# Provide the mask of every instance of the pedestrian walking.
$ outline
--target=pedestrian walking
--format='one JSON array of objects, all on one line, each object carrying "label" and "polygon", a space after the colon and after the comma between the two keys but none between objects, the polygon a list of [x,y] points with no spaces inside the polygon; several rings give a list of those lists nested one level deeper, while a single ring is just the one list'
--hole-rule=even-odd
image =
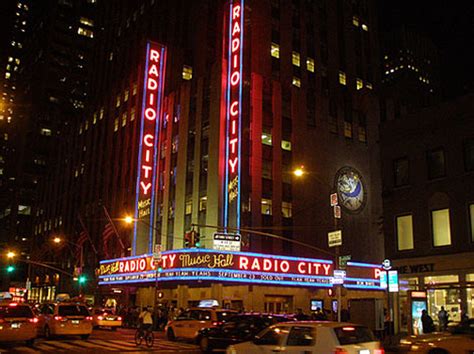
[{"label": "pedestrian walking", "polygon": [[449,319],[449,315],[446,310],[445,312],[444,306],[441,306],[441,310],[438,313],[439,327],[440,331],[446,331]]},{"label": "pedestrian walking", "polygon": [[434,324],[432,319],[429,315],[425,309],[423,310],[422,311],[421,321],[422,323],[422,329],[424,334],[428,333],[432,333],[434,330]]}]

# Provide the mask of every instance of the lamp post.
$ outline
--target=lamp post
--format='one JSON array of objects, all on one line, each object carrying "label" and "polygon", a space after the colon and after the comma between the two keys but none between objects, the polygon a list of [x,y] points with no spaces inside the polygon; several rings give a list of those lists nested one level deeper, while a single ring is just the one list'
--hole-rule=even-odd
[{"label": "lamp post", "polygon": [[83,269],[83,245],[72,242],[61,238],[57,236],[52,239],[52,240],[55,244],[60,245],[58,244],[65,243],[71,245],[78,248],[79,252],[80,252],[79,263],[80,274],[79,274],[77,279],[79,287],[79,294],[81,297],[82,293],[82,288],[84,281],[85,283],[85,279],[82,275]]},{"label": "lamp post", "polygon": [[[303,165],[293,170],[293,175],[298,178],[301,178],[306,175],[310,175],[315,180],[319,183],[324,185],[325,183],[318,178],[315,175],[307,173]],[[337,283],[336,287],[337,291],[337,321],[341,323],[341,312],[342,308],[341,301],[341,289],[342,285]],[[339,261],[340,250],[339,246],[335,246],[335,269],[339,269],[340,266]],[[338,219],[334,213],[333,222],[334,220],[334,231],[338,231]],[[327,184],[331,191],[332,187],[328,184]]]}]

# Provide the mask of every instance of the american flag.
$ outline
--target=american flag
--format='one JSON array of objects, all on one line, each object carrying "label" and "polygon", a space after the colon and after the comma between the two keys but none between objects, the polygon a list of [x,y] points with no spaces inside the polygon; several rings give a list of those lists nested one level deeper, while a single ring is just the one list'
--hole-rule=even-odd
[{"label": "american flag", "polygon": [[79,246],[76,251],[76,258],[79,259],[80,257],[81,248],[82,248],[84,243],[88,240],[88,236],[86,231],[84,230],[82,231],[81,231],[77,240],[76,243]]},{"label": "american flag", "polygon": [[105,225],[102,235],[103,245],[104,256],[108,257],[108,242],[110,239],[115,233],[115,232],[111,223],[110,222]]}]

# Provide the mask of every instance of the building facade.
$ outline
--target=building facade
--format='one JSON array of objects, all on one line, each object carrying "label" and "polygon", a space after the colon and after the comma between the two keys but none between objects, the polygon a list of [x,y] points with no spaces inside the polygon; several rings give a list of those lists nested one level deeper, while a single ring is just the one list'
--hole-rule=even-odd
[{"label": "building facade", "polygon": [[428,310],[433,319],[437,322],[437,314],[442,305],[449,312],[451,321],[458,322],[463,314],[473,317],[473,274],[474,270],[473,243],[474,208],[473,201],[473,140],[472,129],[473,125],[472,94],[419,111],[398,120],[391,120],[384,123],[381,131],[382,155],[385,249],[387,258],[391,259],[399,272],[401,281],[401,290],[399,298],[400,317],[402,329],[407,329],[410,313],[407,290],[427,291]]},{"label": "building facade", "polygon": [[[335,258],[328,246],[328,232],[340,227],[344,233],[340,252],[355,260],[378,263],[383,259],[382,213],[378,135],[378,102],[376,96],[378,73],[376,18],[372,1],[196,1],[127,1],[97,2],[97,45],[92,63],[90,107],[69,141],[76,148],[70,157],[71,164],[57,183],[70,181],[62,199],[43,198],[45,212],[38,224],[54,218],[53,210],[69,215],[62,229],[73,236],[76,214],[82,215],[85,226],[102,259],[150,254],[156,244],[169,251],[184,248],[185,233],[194,230],[200,234],[202,248],[213,249],[213,235],[217,230],[241,233],[241,250],[276,255]],[[280,308],[288,308],[297,290],[273,286],[260,290],[281,301]],[[127,290],[136,303],[145,304],[152,298],[152,284]],[[337,192],[343,217],[335,223],[329,196]],[[208,295],[215,290],[192,283],[178,285]],[[97,260],[91,251],[85,269],[93,279]],[[121,221],[125,215],[133,215],[136,223],[131,228]],[[305,172],[299,180],[292,172],[302,165]],[[150,79],[163,80],[162,93]],[[108,223],[114,224],[113,236],[104,232]],[[251,233],[249,229],[277,235],[281,238]],[[310,244],[313,248],[298,246],[294,241]],[[187,300],[180,295],[179,307]],[[149,187],[151,198],[144,198]],[[151,120],[155,125],[147,130]],[[178,296],[175,288],[171,296]]]}]

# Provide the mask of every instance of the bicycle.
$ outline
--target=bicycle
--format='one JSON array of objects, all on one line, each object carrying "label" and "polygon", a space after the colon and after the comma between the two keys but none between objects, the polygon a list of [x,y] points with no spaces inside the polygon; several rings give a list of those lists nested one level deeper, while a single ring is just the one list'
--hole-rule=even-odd
[{"label": "bicycle", "polygon": [[146,346],[150,348],[153,346],[154,339],[153,332],[151,328],[152,327],[149,327],[145,329],[141,328],[138,328],[135,334],[135,342],[137,346],[141,345],[141,344],[144,338],[145,340]]}]

